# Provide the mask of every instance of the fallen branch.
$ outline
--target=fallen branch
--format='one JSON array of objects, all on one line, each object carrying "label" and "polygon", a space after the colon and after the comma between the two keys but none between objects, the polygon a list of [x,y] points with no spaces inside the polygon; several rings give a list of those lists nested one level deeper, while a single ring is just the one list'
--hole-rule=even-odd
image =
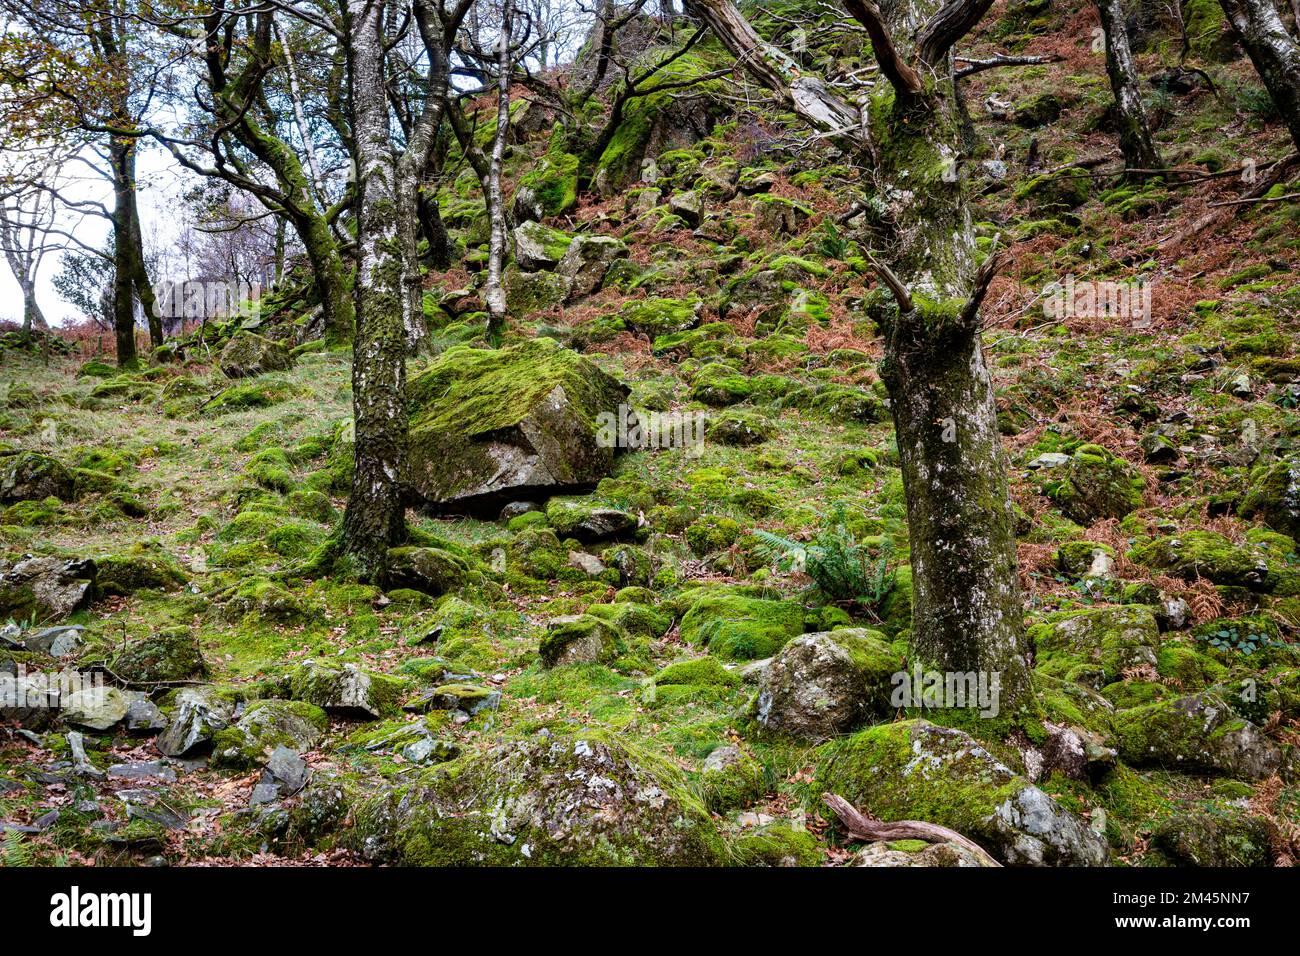
[{"label": "fallen branch", "polygon": [[871,842],[911,839],[919,839],[932,843],[950,842],[958,844],[972,853],[986,866],[997,867],[1002,866],[977,844],[953,830],[923,821],[899,821],[888,823],[873,820],[863,814],[845,799],[832,793],[825,793],[822,800],[835,814],[851,838]]},{"label": "fallen branch", "polygon": [[1015,56],[1000,54],[996,54],[992,57],[987,59],[978,59],[961,56],[956,56],[953,60],[969,64],[954,71],[954,77],[959,79],[971,76],[987,70],[1007,66],[1020,66],[1035,65],[1059,62],[1064,58],[1056,54]]},{"label": "fallen branch", "polygon": [[1288,201],[1300,198],[1300,193],[1290,193],[1284,195],[1273,197],[1263,196],[1216,202],[1209,204],[1210,208],[1229,206],[1245,205],[1261,203],[1268,203]]},{"label": "fallen branch", "polygon": [[1190,224],[1186,229],[1171,235],[1160,241],[1159,246],[1160,251],[1167,252],[1176,249],[1205,230],[1218,227],[1234,217],[1243,204],[1240,200],[1254,200],[1264,196],[1276,185],[1283,180],[1300,160],[1300,154],[1292,153],[1274,163],[1272,171],[1236,202],[1226,206],[1213,209]]}]

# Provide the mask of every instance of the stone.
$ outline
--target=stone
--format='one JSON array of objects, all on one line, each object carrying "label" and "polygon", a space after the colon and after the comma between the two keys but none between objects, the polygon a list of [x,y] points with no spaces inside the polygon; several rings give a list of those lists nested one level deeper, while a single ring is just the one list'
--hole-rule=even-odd
[{"label": "stone", "polygon": [[72,473],[62,464],[51,457],[33,452],[21,452],[0,457],[0,502],[5,503],[20,501],[38,501],[51,497],[66,501],[72,500],[74,492],[74,479]]},{"label": "stone", "polygon": [[251,377],[267,372],[287,370],[294,365],[293,355],[281,343],[249,331],[242,331],[235,334],[220,352],[217,364],[223,374],[232,379]]},{"label": "stone", "polygon": [[1113,718],[1116,744],[1121,759],[1134,766],[1156,766],[1188,773],[1221,774],[1242,779],[1263,779],[1277,772],[1282,762],[1281,750],[1256,725],[1237,715],[1224,699],[1210,690],[1196,694],[1118,711]]},{"label": "stone", "polygon": [[733,743],[714,748],[700,766],[700,787],[707,807],[715,813],[726,813],[754,803],[762,798],[767,790],[765,775],[761,764]]},{"label": "stone", "polygon": [[551,493],[594,483],[609,473],[617,450],[602,439],[602,415],[614,421],[626,406],[629,390],[584,357],[544,338],[497,350],[475,349],[459,346],[447,350],[409,384],[408,394],[412,410],[408,475],[411,489],[434,507],[471,507],[536,493]]},{"label": "stone", "polygon": [[468,564],[464,559],[443,549],[427,547],[401,547],[390,549],[386,555],[383,578],[385,588],[390,590],[404,588],[435,596],[439,596],[458,589],[464,584],[468,573]]},{"label": "stone", "polygon": [[166,718],[155,704],[147,698],[142,696],[138,696],[130,701],[124,720],[124,725],[127,730],[134,733],[148,733],[163,730],[167,725]]},{"label": "stone", "polygon": [[11,564],[0,560],[0,617],[18,620],[61,620],[93,601],[97,571],[95,562],[90,560],[69,561],[61,558],[26,556]]},{"label": "stone", "polygon": [[92,685],[75,692],[62,700],[61,716],[66,723],[99,731],[107,730],[115,726],[126,717],[132,700],[131,695],[115,687]]},{"label": "stone", "polygon": [[548,624],[548,629],[539,646],[539,654],[544,666],[550,668],[569,664],[595,662],[610,663],[626,650],[623,636],[615,625],[588,614],[553,617]]},{"label": "stone", "polygon": [[431,710],[461,711],[468,717],[472,717],[485,710],[494,710],[499,707],[501,696],[500,691],[468,683],[450,683],[436,687],[424,694],[420,695],[404,708],[409,711],[424,713]]},{"label": "stone", "polygon": [[1154,669],[1159,641],[1159,630],[1151,608],[1145,605],[1108,605],[1077,611],[1058,612],[1047,616],[1041,623],[1031,626],[1027,633],[1035,647],[1036,665],[1041,672],[1081,682],[1095,689],[1121,679],[1127,669],[1146,666]]},{"label": "stone", "polygon": [[1159,822],[1152,835],[1152,843],[1179,865],[1198,867],[1266,867],[1271,865],[1275,826],[1265,818],[1242,811],[1225,813],[1221,811],[1190,808]]},{"label": "stone", "polygon": [[80,776],[96,779],[101,779],[105,778],[105,773],[94,766],[90,761],[85,751],[83,734],[77,731],[71,731],[66,736],[73,765],[74,772]]},{"label": "stone", "polygon": [[128,682],[147,684],[175,682],[202,677],[207,669],[197,640],[188,627],[166,628],[153,636],[128,644],[114,657],[112,667],[114,673]]},{"label": "stone", "polygon": [[515,227],[514,234],[516,259],[523,270],[531,272],[552,270],[561,262],[571,243],[573,237],[535,221],[526,221]]},{"label": "stone", "polygon": [[1127,462],[1098,445],[1081,445],[1072,455],[1063,478],[1052,477],[1042,485],[1043,493],[1070,519],[1086,526],[1107,518],[1120,519],[1142,505],[1143,478]]},{"label": "stone", "polygon": [[669,200],[669,209],[683,220],[689,227],[694,228],[699,226],[703,218],[704,206],[703,199],[698,191],[692,190],[672,195]]},{"label": "stone", "polygon": [[290,677],[289,684],[293,698],[313,704],[327,711],[353,716],[361,714],[376,718],[396,715],[400,709],[400,700],[406,689],[404,682],[391,676],[363,670],[351,663],[336,667],[307,660]]},{"label": "stone", "polygon": [[217,732],[213,738],[213,765],[238,769],[245,769],[264,764],[273,753],[286,749],[295,754],[311,751],[322,739],[328,727],[328,717],[323,709],[307,702],[265,699],[251,702],[233,725]]},{"label": "stone", "polygon": [[160,761],[146,761],[110,765],[107,771],[107,777],[114,779],[139,780],[156,779],[165,783],[174,783],[177,779],[177,773],[171,767]]},{"label": "stone", "polygon": [[682,639],[690,644],[707,645],[711,653],[725,660],[747,660],[772,656],[790,640],[804,632],[804,613],[801,605],[794,601],[778,601],[723,593],[703,595],[692,604],[681,620],[680,631]]},{"label": "stone", "polygon": [[1054,771],[1070,779],[1089,782],[1115,764],[1116,750],[1108,746],[1101,735],[1081,727],[1065,726],[1045,722],[1046,738],[1041,749],[1042,764],[1038,774],[1031,774],[1031,779],[1047,779]]},{"label": "stone", "polygon": [[776,434],[775,428],[770,421],[758,414],[742,412],[735,409],[728,409],[719,415],[713,416],[709,419],[706,431],[707,440],[724,445],[736,447],[748,447],[765,442]]},{"label": "stone", "polygon": [[546,511],[548,522],[558,535],[575,538],[586,543],[610,539],[634,530],[637,526],[637,519],[626,512],[612,507],[594,506],[578,500],[555,498],[548,503]]},{"label": "stone", "polygon": [[972,840],[1006,865],[1101,866],[1108,860],[1106,843],[1092,828],[1022,776],[1016,774],[967,733],[917,719],[876,726],[820,747],[814,789],[818,792],[833,792],[884,821],[914,819],[945,826]]},{"label": "stone", "polygon": [[278,746],[270,756],[266,764],[265,774],[277,784],[281,792],[286,796],[294,794],[303,789],[310,777],[310,771],[306,761],[302,759],[296,751],[288,747]]},{"label": "stone", "polygon": [[421,866],[464,865],[717,865],[727,856],[716,826],[677,767],[605,731],[585,731],[573,734],[540,734],[527,740],[504,742],[462,763],[454,776],[430,769],[415,783],[363,800],[354,812],[355,825],[342,833],[342,839],[372,861]]},{"label": "stone", "polygon": [[575,237],[554,271],[570,280],[569,297],[570,301],[589,295],[600,288],[611,263],[617,259],[629,258],[629,250],[625,243],[613,237],[582,235]]},{"label": "stone", "polygon": [[950,842],[932,844],[911,840],[873,843],[858,852],[853,861],[853,866],[864,867],[979,867],[987,865],[976,854],[959,844]]},{"label": "stone", "polygon": [[115,553],[96,559],[98,592],[111,595],[128,596],[142,590],[174,590],[183,586],[189,579],[175,559],[159,545],[153,542],[142,542],[125,551]]},{"label": "stone", "polygon": [[890,650],[881,633],[865,629],[848,629],[807,634],[794,638],[781,649],[760,680],[754,715],[758,726],[771,733],[816,743],[849,731],[872,717],[884,718],[890,714],[891,676],[903,667],[896,653]]},{"label": "stone", "polygon": [[59,627],[47,628],[23,634],[22,643],[25,649],[57,658],[68,657],[76,654],[84,644],[82,636],[84,628],[80,626],[63,626]]},{"label": "stone", "polygon": [[1300,459],[1284,459],[1270,466],[1259,468],[1252,472],[1250,485],[1242,500],[1239,510],[1240,515],[1245,518],[1259,517],[1275,530],[1292,537],[1300,536]]},{"label": "stone", "polygon": [[170,716],[168,725],[155,743],[159,751],[166,756],[173,757],[184,756],[211,742],[217,732],[226,728],[234,715],[234,705],[218,696],[214,688],[184,688],[177,693],[175,708]]},{"label": "stone", "polygon": [[569,566],[581,571],[591,578],[598,578],[607,570],[604,564],[594,555],[579,551],[569,551],[568,556],[568,562]]}]

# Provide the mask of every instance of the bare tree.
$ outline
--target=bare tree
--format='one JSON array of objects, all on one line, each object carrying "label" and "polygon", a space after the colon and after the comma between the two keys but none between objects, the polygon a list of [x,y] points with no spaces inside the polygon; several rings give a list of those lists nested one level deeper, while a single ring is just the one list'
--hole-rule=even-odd
[{"label": "bare tree", "polygon": [[996,258],[979,256],[962,171],[960,123],[954,103],[951,48],[980,22],[992,0],[922,0],[881,9],[871,0],[844,0],[845,9],[867,33],[884,82],[862,92],[863,112],[759,36],[729,0],[691,0],[687,7],[706,22],[753,76],[807,121],[856,150],[872,172],[873,188],[884,206],[869,229],[879,284],[868,305],[884,334],[885,354],[880,373],[889,391],[906,492],[914,589],[912,644],[917,662],[946,671],[981,671],[999,674],[1005,714],[1016,715],[1035,709],[1022,618],[1011,507],[990,376],[981,348],[979,309],[995,270]]},{"label": "bare tree", "polygon": [[48,329],[48,323],[37,300],[36,281],[45,254],[50,249],[51,233],[55,225],[56,206],[53,195],[46,190],[25,188],[20,184],[0,191],[0,249],[23,295],[23,318],[22,329],[25,334]]},{"label": "bare tree", "polygon": [[507,229],[507,215],[502,187],[502,169],[510,121],[510,82],[513,69],[512,29],[513,13],[512,0],[503,0],[500,31],[498,43],[497,113],[488,180],[488,208],[490,223],[488,270],[483,297],[489,313],[487,337],[492,344],[499,344],[506,322],[506,298],[502,277],[508,236]]}]

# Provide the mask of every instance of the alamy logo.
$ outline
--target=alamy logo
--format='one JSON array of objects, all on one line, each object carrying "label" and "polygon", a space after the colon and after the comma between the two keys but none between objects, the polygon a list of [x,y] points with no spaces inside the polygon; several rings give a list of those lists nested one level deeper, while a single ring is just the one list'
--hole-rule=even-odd
[{"label": "alamy logo", "polygon": [[58,893],[51,897],[50,925],[57,928],[100,927],[126,927],[132,929],[134,937],[150,936],[152,902],[151,893],[82,893],[75,884],[68,893]]},{"label": "alamy logo", "polygon": [[918,665],[911,671],[898,671],[891,676],[892,685],[891,706],[895,708],[948,709],[978,709],[980,717],[996,718],[1000,711],[1000,672],[953,672],[923,671]]},{"label": "alamy logo", "polygon": [[1151,324],[1152,282],[1145,278],[1128,281],[1099,281],[1079,280],[1068,274],[1063,281],[1050,283],[1043,289],[1043,312],[1046,317],[1058,320],[1069,318],[1128,318],[1136,328]]},{"label": "alamy logo", "polygon": [[684,448],[692,456],[701,454],[704,445],[705,413],[701,411],[683,412],[639,412],[622,403],[616,412],[602,412],[597,417],[597,446],[605,448],[643,449]]}]

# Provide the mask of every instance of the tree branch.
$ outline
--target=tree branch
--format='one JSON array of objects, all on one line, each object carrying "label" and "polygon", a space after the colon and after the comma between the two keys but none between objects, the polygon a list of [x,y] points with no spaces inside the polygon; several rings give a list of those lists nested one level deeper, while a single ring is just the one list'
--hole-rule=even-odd
[{"label": "tree branch", "polygon": [[976,856],[984,866],[995,867],[1002,866],[981,847],[961,834],[945,827],[921,821],[903,821],[884,823],[870,819],[843,798],[831,793],[825,793],[822,800],[835,814],[851,838],[872,842],[907,839],[920,839],[930,843],[949,842],[958,844]]}]

